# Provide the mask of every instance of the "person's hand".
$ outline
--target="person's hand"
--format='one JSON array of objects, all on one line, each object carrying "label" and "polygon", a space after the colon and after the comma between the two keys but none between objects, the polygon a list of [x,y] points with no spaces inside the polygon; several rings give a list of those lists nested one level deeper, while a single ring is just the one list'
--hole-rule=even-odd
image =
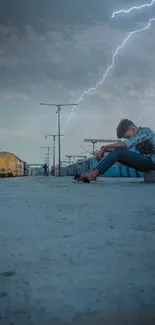
[{"label": "person's hand", "polygon": [[97,153],[96,158],[98,161],[102,160],[103,156],[104,158],[104,151],[105,153],[104,148],[103,146],[100,151]]}]

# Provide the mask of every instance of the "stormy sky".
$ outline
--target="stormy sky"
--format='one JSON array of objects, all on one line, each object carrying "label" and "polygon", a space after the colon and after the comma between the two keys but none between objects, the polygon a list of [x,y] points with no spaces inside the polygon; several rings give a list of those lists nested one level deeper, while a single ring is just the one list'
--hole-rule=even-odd
[{"label": "stormy sky", "polygon": [[[57,133],[57,117],[55,108],[39,106],[39,102],[56,103],[74,103],[81,95],[86,90],[100,81],[107,68],[111,64],[112,56],[116,49],[123,41],[130,31],[144,27],[150,18],[155,17],[155,4],[152,8],[133,12],[128,15],[121,15],[112,20],[111,16],[113,11],[144,3],[144,1],[114,0],[5,0],[0,0],[1,7],[0,14],[0,150],[11,151],[30,163],[44,162],[44,158],[42,146],[52,145],[52,138],[45,140],[45,133]],[[140,125],[147,125],[155,129],[155,110],[154,106],[155,96],[155,21],[149,30],[133,36],[116,58],[114,66],[103,84],[96,90],[85,96],[75,111],[65,130],[62,142],[62,159],[64,160],[66,154],[83,154],[84,152],[80,146],[85,138],[106,138],[111,137],[116,138],[116,127],[119,121],[123,117],[131,118]],[[70,107],[64,109],[61,113],[61,119],[62,131],[71,111]]]}]

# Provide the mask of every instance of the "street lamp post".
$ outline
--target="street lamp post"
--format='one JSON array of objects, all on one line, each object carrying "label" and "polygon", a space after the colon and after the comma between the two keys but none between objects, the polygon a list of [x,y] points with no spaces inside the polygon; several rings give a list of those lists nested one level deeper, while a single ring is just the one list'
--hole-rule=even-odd
[{"label": "street lamp post", "polygon": [[[55,156],[56,142],[56,137],[59,135],[53,134],[49,134],[45,135],[46,140],[48,137],[53,137],[53,165],[55,171]],[[63,136],[62,134],[61,136]]]},{"label": "street lamp post", "polygon": [[56,113],[58,114],[58,158],[59,172],[59,176],[61,176],[61,145],[60,130],[60,126],[61,128],[60,123],[60,117],[61,107],[60,105],[56,106],[58,107],[58,109]]},{"label": "street lamp post", "polygon": [[77,104],[54,104],[48,103],[50,104],[46,103],[40,103],[40,105],[45,106],[50,106],[57,107],[57,112],[56,112],[58,115],[58,162],[59,176],[61,176],[61,140],[60,142],[61,134],[61,130],[60,115],[61,107],[73,106],[77,106]]},{"label": "street lamp post", "polygon": [[55,172],[55,152],[56,146],[55,145],[56,139],[56,135],[53,135],[53,160],[54,174]]}]

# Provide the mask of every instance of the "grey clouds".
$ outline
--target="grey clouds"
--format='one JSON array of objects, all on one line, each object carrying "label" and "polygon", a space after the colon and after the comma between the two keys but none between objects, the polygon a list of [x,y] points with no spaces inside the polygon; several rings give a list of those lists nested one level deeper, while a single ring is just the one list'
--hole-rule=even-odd
[{"label": "grey clouds", "polygon": [[[95,85],[101,78],[111,61],[113,53],[130,31],[145,26],[150,18],[155,16],[155,5],[150,9],[132,13],[128,16],[121,16],[111,19],[112,12],[122,7],[126,8],[137,3],[137,1],[111,1],[93,0],[83,0],[75,1],[67,0],[37,1],[10,0],[1,2],[3,6],[0,15],[0,99],[1,123],[0,144],[3,149],[14,151],[22,158],[31,162],[42,159],[40,145],[45,144],[50,144],[50,140],[44,141],[44,134],[56,132],[57,118],[53,109],[41,107],[37,104],[41,101],[51,102],[76,101],[83,91]],[[115,64],[104,84],[89,96],[85,96],[83,101],[77,109],[73,118],[68,126],[63,143],[63,154],[81,152],[80,145],[84,137],[115,137],[116,124],[123,115],[132,118],[143,124],[148,124],[154,128],[154,114],[155,54],[154,36],[155,30],[155,22],[149,30],[133,37],[119,54],[116,59]],[[70,112],[70,109],[65,109],[62,113],[62,128]]]}]

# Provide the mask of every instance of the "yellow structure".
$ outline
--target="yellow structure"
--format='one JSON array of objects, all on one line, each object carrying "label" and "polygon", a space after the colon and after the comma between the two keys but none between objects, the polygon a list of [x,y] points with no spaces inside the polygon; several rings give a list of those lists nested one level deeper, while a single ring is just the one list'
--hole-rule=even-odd
[{"label": "yellow structure", "polygon": [[0,176],[4,176],[8,177],[15,176],[24,176],[24,162],[18,158],[15,154],[7,152],[0,152]]}]

